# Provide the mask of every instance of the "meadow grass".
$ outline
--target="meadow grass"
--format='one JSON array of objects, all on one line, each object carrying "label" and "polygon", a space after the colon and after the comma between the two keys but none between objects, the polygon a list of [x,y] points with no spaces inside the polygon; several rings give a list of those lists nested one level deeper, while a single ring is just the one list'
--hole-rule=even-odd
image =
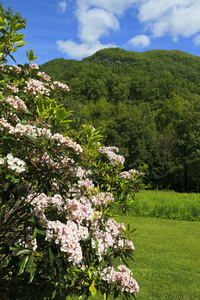
[{"label": "meadow grass", "polygon": [[190,193],[191,194],[185,193],[179,193],[173,192],[159,191],[153,190],[155,191],[141,191],[135,195],[134,203],[129,210],[129,215],[134,216],[141,216],[158,218],[171,219],[181,220],[200,221],[200,194]]},{"label": "meadow grass", "polygon": [[[196,300],[200,299],[200,261],[199,257],[200,251],[200,222],[196,222],[169,220],[164,220],[152,218],[118,216],[116,216],[115,218],[117,222],[122,222],[126,225],[129,223],[132,228],[137,228],[133,241],[135,248],[135,261],[130,263],[129,265],[133,272],[133,276],[139,284],[140,290],[137,296],[137,300]],[[102,300],[103,296],[99,294],[94,298],[89,299]],[[107,299],[112,300],[112,295]],[[66,299],[72,299],[70,297]],[[74,300],[79,298],[73,298]]]}]

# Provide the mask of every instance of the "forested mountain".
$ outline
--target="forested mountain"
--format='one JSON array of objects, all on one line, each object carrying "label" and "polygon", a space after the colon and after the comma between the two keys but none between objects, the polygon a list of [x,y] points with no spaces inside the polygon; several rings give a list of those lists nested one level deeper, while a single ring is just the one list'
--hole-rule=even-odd
[{"label": "forested mountain", "polygon": [[75,111],[73,116],[77,122],[87,121],[97,127],[102,126],[106,144],[119,146],[120,151],[126,158],[126,168],[146,168],[146,181],[150,188],[162,188],[173,189],[177,191],[200,191],[200,62],[200,58],[178,50],[169,51],[161,50],[154,50],[141,53],[115,48],[111,48],[98,51],[93,55],[80,61],[61,59],[52,60],[40,66],[40,70],[44,71],[54,79],[67,83],[71,91],[65,99],[56,99],[62,102],[67,109]]}]

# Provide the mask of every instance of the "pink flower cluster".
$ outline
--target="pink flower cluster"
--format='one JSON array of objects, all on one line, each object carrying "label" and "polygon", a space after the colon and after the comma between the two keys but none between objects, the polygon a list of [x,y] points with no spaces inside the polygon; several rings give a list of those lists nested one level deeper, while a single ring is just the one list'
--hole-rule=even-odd
[{"label": "pink flower cluster", "polygon": [[37,98],[39,97],[39,93],[46,96],[49,96],[50,91],[49,89],[45,87],[44,83],[36,79],[31,79],[33,78],[29,79],[26,83],[26,86],[24,90],[24,92]]},{"label": "pink flower cluster", "polygon": [[37,247],[37,242],[36,238],[34,239],[29,235],[27,236],[26,237],[26,242],[23,238],[19,239],[18,243],[21,247],[31,249],[35,252],[38,246]]},{"label": "pink flower cluster", "polygon": [[82,224],[83,220],[88,222],[93,220],[94,216],[94,211],[92,207],[91,203],[86,197],[82,196],[80,199],[80,200],[75,199],[69,200],[71,199],[67,199],[66,207],[64,207],[70,211],[70,216],[69,218],[76,222],[78,224]]},{"label": "pink flower cluster", "polygon": [[[131,241],[125,239],[122,235],[122,231],[125,230],[124,224],[118,224],[115,220],[110,218],[106,222],[101,218],[101,213],[96,210],[95,207],[100,202],[95,203],[90,200],[90,197],[82,196],[79,190],[79,197],[71,199],[67,198],[63,199],[59,194],[49,197],[43,193],[41,194],[30,194],[26,200],[34,207],[33,214],[43,220],[47,227],[47,240],[54,238],[56,243],[60,245],[60,249],[68,254],[73,264],[75,265],[81,261],[82,257],[82,250],[80,247],[80,239],[83,240],[88,237],[88,229],[89,227],[92,235],[92,247],[96,250],[96,254],[100,262],[103,255],[105,255],[109,247],[114,247],[114,249],[120,249],[124,248],[131,249],[135,249]],[[66,224],[62,223],[58,220],[53,222],[48,220],[46,216],[45,208],[51,207],[52,206],[56,206],[57,210],[61,212],[66,220]],[[108,193],[100,193],[99,200],[102,205],[107,203],[107,201],[112,201],[112,195]],[[67,230],[67,225],[73,226],[76,238],[73,236],[74,243],[72,248],[71,241],[71,229]],[[97,198],[98,200],[98,193]]]},{"label": "pink flower cluster", "polygon": [[86,170],[86,169],[79,166],[74,166],[73,171],[73,175],[79,178],[80,179],[82,179],[86,177],[90,172],[91,171]]},{"label": "pink flower cluster", "polygon": [[77,153],[82,153],[83,150],[82,149],[80,145],[75,142],[73,142],[69,137],[65,137],[62,135],[57,133],[51,136],[51,140],[55,140],[58,141],[58,145],[62,145],[66,147],[66,146],[72,148]]},{"label": "pink flower cluster", "polygon": [[[120,251],[125,248],[134,250],[134,248],[133,243],[129,240],[124,239],[122,235],[122,230],[126,230],[124,224],[117,223],[114,219],[108,219],[105,223],[101,220],[101,216],[100,215],[98,220],[98,217],[92,224],[93,230],[92,247],[97,250],[96,251],[96,255],[98,256],[99,261],[101,261],[103,256],[105,255],[109,247],[113,248]],[[104,226],[104,230],[100,229],[103,225]]]},{"label": "pink flower cluster", "polygon": [[134,169],[132,169],[128,171],[121,172],[119,175],[120,178],[129,179],[131,179],[133,182],[135,179],[134,175],[142,175],[142,176],[145,174]]},{"label": "pink flower cluster", "polygon": [[0,71],[5,72],[7,72],[7,70],[2,63],[1,65],[0,63]]},{"label": "pink flower cluster", "polygon": [[6,99],[7,98],[3,99],[8,102],[11,106],[12,107],[15,109],[19,110],[23,110],[27,109],[27,108],[24,102],[17,96],[13,97],[14,96],[10,96]]},{"label": "pink flower cluster", "polygon": [[55,88],[57,90],[62,90],[68,92],[70,91],[69,87],[67,85],[57,81],[53,81],[53,85],[52,88]]},{"label": "pink flower cluster", "polygon": [[[56,194],[51,197],[49,197],[43,193],[41,194],[30,194],[25,200],[29,202],[34,208],[33,215],[39,217],[46,225],[46,240],[49,241],[53,239],[55,243],[60,245],[60,250],[68,255],[68,260],[72,262],[75,265],[79,264],[82,259],[82,249],[80,243],[81,240],[87,239],[89,234],[88,230],[88,226],[85,225],[85,221],[92,222],[94,216],[94,212],[91,204],[89,200],[85,197],[81,197],[81,200],[73,199],[63,199],[60,195]],[[59,211],[62,212],[66,219],[66,225],[58,220],[54,221],[50,221],[46,218],[45,209],[50,206],[56,206]],[[84,226],[80,225],[84,220]]]},{"label": "pink flower cluster", "polygon": [[99,193],[95,196],[93,196],[91,197],[91,201],[96,205],[100,205],[107,206],[108,203],[112,201],[113,203],[114,199],[111,193],[105,192],[107,193]]},{"label": "pink flower cluster", "polygon": [[125,266],[123,265],[121,265],[117,267],[119,271],[115,271],[113,267],[106,267],[102,272],[102,279],[110,284],[116,285],[114,284],[118,283],[120,286],[121,290],[132,294],[135,294],[139,292],[139,288],[138,284],[135,279],[132,278],[132,271]]},{"label": "pink flower cluster", "polygon": [[81,188],[81,187],[85,189],[86,189],[86,191],[90,192],[94,187],[94,185],[92,181],[93,180],[91,180],[87,178],[83,180],[79,180],[78,183],[79,188]]},{"label": "pink flower cluster", "polygon": [[113,219],[109,218],[106,222],[105,224],[105,228],[107,232],[111,233],[112,235],[116,237],[120,235],[124,229],[125,231],[126,229],[123,223],[118,223]]},{"label": "pink flower cluster", "polygon": [[56,170],[60,170],[58,171],[62,172],[62,168],[64,168],[68,167],[68,170],[72,173],[73,173],[73,169],[71,165],[73,164],[73,160],[65,156],[57,156],[56,160],[51,159],[51,158],[48,153],[44,152],[46,153],[41,154],[40,157],[33,157],[32,160],[33,161],[37,163],[39,162],[42,166],[47,166],[53,168],[52,172],[55,172]]},{"label": "pink flower cluster", "polygon": [[124,164],[125,159],[124,157],[113,152],[114,151],[118,152],[118,148],[113,146],[114,147],[100,147],[99,150],[100,153],[105,154],[107,155],[109,159],[111,164],[114,165],[118,163]]},{"label": "pink flower cluster", "polygon": [[96,255],[98,256],[98,260],[101,261],[102,259],[102,255],[105,254],[109,247],[113,247],[115,243],[115,240],[112,235],[106,232],[100,231],[101,232],[97,231],[93,233],[92,244],[93,248],[96,249]]},{"label": "pink flower cluster", "polygon": [[38,65],[34,63],[30,65],[29,66],[29,70],[31,71],[33,69],[39,69]]},{"label": "pink flower cluster", "polygon": [[[44,72],[37,72],[37,75],[43,80],[41,81],[33,78],[29,78],[25,83],[26,85],[24,89],[24,92],[29,95],[31,95],[37,98],[38,98],[39,94],[39,93],[45,96],[50,96],[50,90],[62,90],[66,92],[70,91],[69,87],[65,84],[58,81],[55,81],[51,82],[51,77],[49,76]],[[11,66],[8,70],[1,63],[0,67],[0,71],[8,73],[10,72],[14,72],[18,74],[22,73],[22,68],[16,65]],[[15,84],[11,82],[7,86],[11,91],[11,93],[18,93],[21,88]],[[31,64],[33,65],[29,65],[29,70],[24,69],[24,75],[27,76],[30,74],[31,70],[35,69],[39,70],[39,67],[35,64]],[[23,83],[19,84],[23,87]]]},{"label": "pink flower cluster", "polygon": [[41,77],[44,81],[50,82],[51,81],[51,77],[49,76],[44,72],[38,72],[37,75]]},{"label": "pink flower cluster", "polygon": [[22,71],[21,67],[17,66],[18,65],[14,65],[9,68],[10,70],[15,72],[16,73],[20,74]]},{"label": "pink flower cluster", "polygon": [[64,203],[65,203],[63,199],[60,194],[56,194],[52,197],[49,197],[43,193],[39,194],[31,194],[27,196],[26,201],[30,202],[36,209],[37,210],[43,210],[43,208],[45,208],[49,206],[56,205],[56,206],[59,211],[63,211]]},{"label": "pink flower cluster", "polygon": [[15,85],[12,83],[10,84],[8,84],[7,87],[8,88],[11,90],[11,93],[15,93],[19,92],[19,88]]},{"label": "pink flower cluster", "polygon": [[68,257],[68,260],[72,262],[75,265],[81,263],[82,259],[82,250],[80,244],[80,240],[85,240],[88,236],[88,229],[82,226],[78,227],[74,222],[69,220],[66,224],[64,224],[57,220],[58,221],[51,221],[47,223],[46,240],[49,241],[53,239],[54,239],[56,244],[59,244],[60,246],[61,251],[67,253]]},{"label": "pink flower cluster", "polygon": [[7,122],[7,121],[4,117],[0,119],[0,131],[3,131],[4,129],[4,128],[9,130],[11,126],[11,124]]},{"label": "pink flower cluster", "polygon": [[17,136],[23,136],[24,133],[28,134],[36,138],[39,137],[45,137],[49,138],[51,137],[51,133],[49,129],[45,128],[39,128],[34,125],[25,124],[25,125],[19,123],[14,127],[10,125],[9,132],[11,134],[13,134]]},{"label": "pink flower cluster", "polygon": [[26,167],[27,167],[26,163],[22,160],[16,157],[15,156],[14,158],[12,153],[8,153],[6,157],[2,158],[0,158],[0,165],[2,164],[7,165],[7,168],[11,170],[12,170],[17,173],[17,174],[22,173],[26,171]]}]

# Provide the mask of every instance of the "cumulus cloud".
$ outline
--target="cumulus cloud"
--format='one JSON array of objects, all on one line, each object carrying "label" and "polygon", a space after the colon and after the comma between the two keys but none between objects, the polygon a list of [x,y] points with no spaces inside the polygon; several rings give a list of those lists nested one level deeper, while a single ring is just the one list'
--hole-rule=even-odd
[{"label": "cumulus cloud", "polygon": [[109,35],[112,31],[116,31],[120,30],[119,17],[123,15],[124,11],[136,2],[138,0],[76,0],[76,6],[75,15],[77,19],[78,23],[78,36],[80,40],[79,45],[72,40],[65,41],[61,40],[57,41],[57,43],[59,50],[74,58],[79,58],[90,55],[97,51],[101,49],[116,46],[112,44],[102,44],[100,41],[101,38]]},{"label": "cumulus cloud", "polygon": [[64,41],[60,40],[57,41],[58,48],[62,53],[66,54],[72,58],[77,59],[81,59],[81,58],[89,56],[93,54],[99,50],[106,48],[113,47],[117,47],[113,44],[108,44],[104,45],[102,44],[98,41],[92,44],[84,43],[79,44],[71,40]]},{"label": "cumulus cloud", "polygon": [[128,41],[128,43],[134,46],[134,47],[141,48],[147,47],[150,43],[150,38],[148,36],[141,34],[143,35],[138,35]]},{"label": "cumulus cloud", "polygon": [[123,15],[124,11],[132,6],[133,4],[138,2],[138,0],[78,0],[76,1],[77,5],[77,10],[79,11],[83,10],[87,10],[93,7],[95,7],[103,9],[115,15]]},{"label": "cumulus cloud", "polygon": [[119,28],[119,24],[117,18],[112,14],[102,9],[96,8],[94,8],[87,11],[83,11],[79,17],[79,36],[80,40],[86,43],[91,43],[98,40],[101,36],[106,35],[108,35],[108,31],[109,29],[118,30]]},{"label": "cumulus cloud", "polygon": [[64,13],[66,10],[67,5],[66,1],[60,1],[62,2],[58,2],[57,7],[57,11],[60,13]]},{"label": "cumulus cloud", "polygon": [[145,1],[138,1],[138,17],[141,23],[145,24],[155,38],[162,37],[166,35],[170,35],[175,41],[180,37],[188,38],[196,34],[200,31],[200,17],[199,19],[200,11],[200,0],[164,0],[160,1],[154,0],[149,0]]},{"label": "cumulus cloud", "polygon": [[[111,35],[113,31],[119,31],[122,36],[124,31],[120,27],[120,19],[127,10],[132,10],[132,18],[140,23],[140,30],[137,35],[127,42],[128,43],[141,48],[148,46],[150,44],[150,40],[166,36],[170,36],[175,42],[180,38],[186,38],[193,37],[194,44],[198,44],[200,31],[200,0],[76,0],[74,14],[77,20],[78,26],[77,35],[80,41],[78,44],[71,40],[57,42],[59,48],[62,52],[67,54],[72,53],[73,57],[80,58],[81,54],[88,55],[92,54],[95,50],[110,47],[110,44],[106,45],[101,43],[101,38]],[[63,12],[66,8],[66,1],[59,2]]]},{"label": "cumulus cloud", "polygon": [[194,37],[193,41],[196,46],[200,45],[200,35],[198,35]]}]

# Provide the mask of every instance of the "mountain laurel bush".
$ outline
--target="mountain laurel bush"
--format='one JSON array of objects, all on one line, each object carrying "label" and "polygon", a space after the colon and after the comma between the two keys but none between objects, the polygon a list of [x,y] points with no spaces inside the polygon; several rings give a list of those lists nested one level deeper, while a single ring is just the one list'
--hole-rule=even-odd
[{"label": "mountain laurel bush", "polygon": [[33,62],[35,58],[33,51],[27,52],[29,63],[22,65],[6,66],[6,57],[19,45],[24,45],[22,40],[24,36],[16,32],[26,25],[20,22],[20,18],[14,15],[10,18],[0,18],[0,48],[1,52],[0,79],[0,225],[1,229],[0,238],[0,281],[1,299],[64,299],[68,296],[76,295],[86,300],[90,295],[95,296],[98,291],[105,300],[110,293],[114,293],[114,297],[121,296],[128,298],[134,297],[139,290],[137,282],[127,264],[127,259],[133,259],[134,248],[131,238],[131,231],[126,229],[124,225],[116,222],[111,216],[112,203],[115,201],[122,210],[126,211],[130,200],[139,187],[140,181],[143,175],[135,170],[123,171],[124,156],[119,155],[117,147],[106,147],[101,144],[101,136],[98,130],[87,124],[82,126],[76,131],[71,128],[69,116],[73,112],[67,112],[61,105],[57,105],[57,99],[62,99],[62,95],[68,93],[69,89],[66,84],[52,80],[46,73],[40,72],[38,66]]}]

